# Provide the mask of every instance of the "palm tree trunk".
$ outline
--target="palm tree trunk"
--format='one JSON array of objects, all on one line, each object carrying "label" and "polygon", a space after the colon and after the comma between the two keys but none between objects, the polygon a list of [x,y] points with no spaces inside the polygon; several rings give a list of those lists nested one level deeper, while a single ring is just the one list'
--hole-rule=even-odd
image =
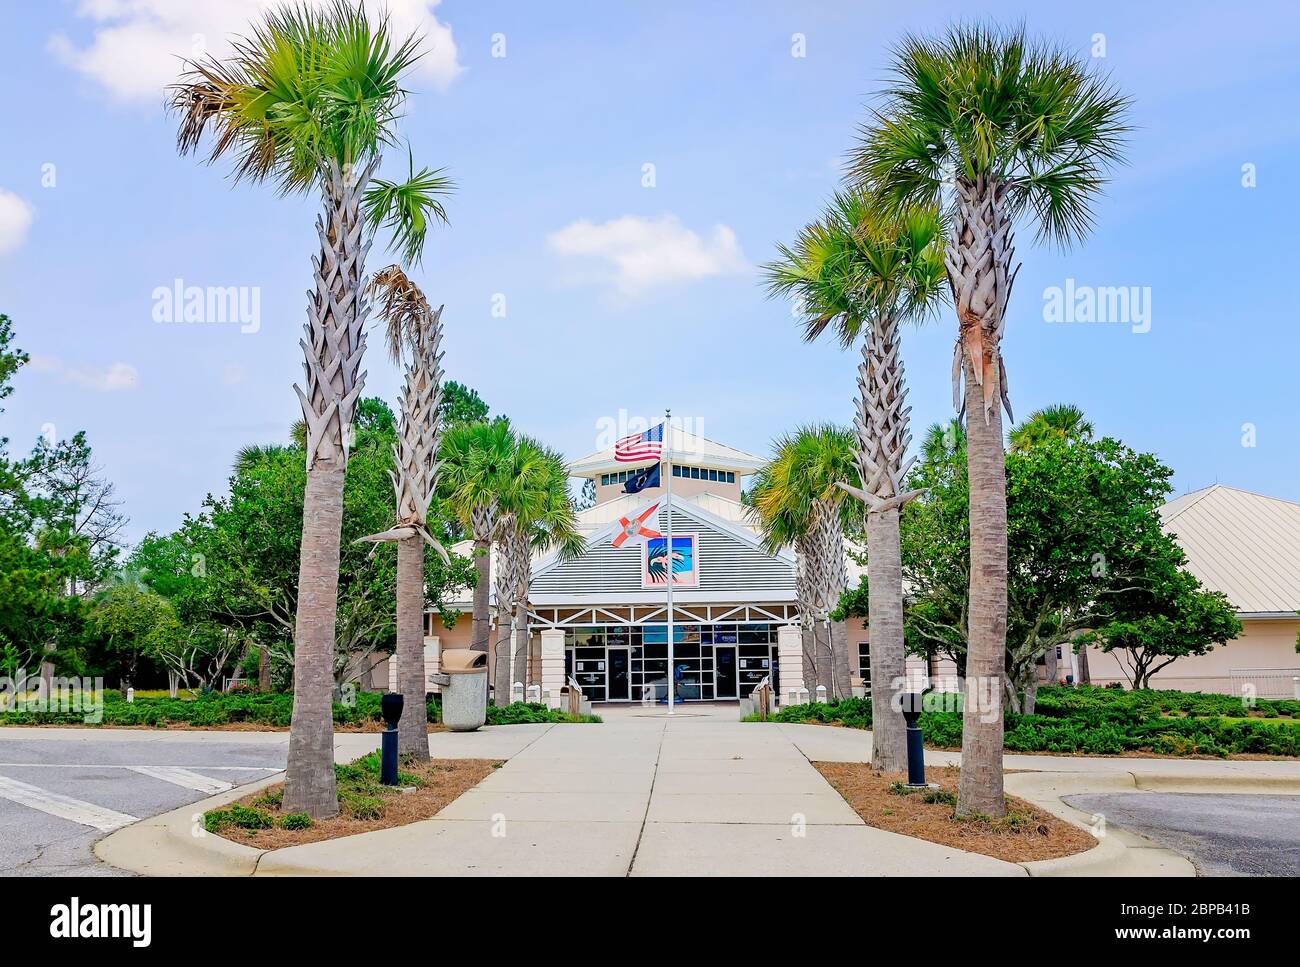
[{"label": "palm tree trunk", "polygon": [[324,214],[315,222],[321,249],[313,261],[315,284],[309,302],[303,349],[305,389],[294,384],[306,425],[306,485],[295,635],[294,705],[284,798],[286,812],[306,812],[315,819],[338,815],[334,768],[332,698],[340,536],[345,472],[351,440],[353,412],[366,378],[360,367],[366,345],[365,324],[369,309],[363,290],[364,265],[368,242],[364,241],[360,202],[378,158],[358,176],[333,162],[323,176]]},{"label": "palm tree trunk", "polygon": [[[963,720],[962,760],[957,815],[984,814],[998,819],[1005,814],[1002,761],[1003,743],[1002,683],[1005,660],[1007,600],[1007,530],[1005,460],[999,387],[981,387],[969,358],[965,360],[965,398],[966,402],[970,532],[970,574],[967,673]],[[982,381],[999,380],[1001,367],[986,364]],[[996,402],[986,409],[987,396]]]},{"label": "palm tree trunk", "polygon": [[286,813],[304,812],[314,818],[328,818],[338,814],[334,766],[332,703],[333,693],[333,663],[344,478],[344,466],[321,460],[307,472],[299,579],[298,605],[295,628],[294,695],[283,807]]},{"label": "palm tree trunk", "polygon": [[525,699],[527,696],[527,689],[529,683],[530,636],[527,605],[526,601],[522,601],[516,609],[515,625],[515,647],[513,681],[521,682],[525,687]]},{"label": "palm tree trunk", "polygon": [[427,725],[426,689],[423,648],[424,597],[423,579],[424,543],[421,534],[397,541],[397,590],[396,655],[398,666],[397,685],[404,698],[403,713],[398,725],[400,753],[413,755],[417,760],[428,760],[430,756]]},{"label": "palm tree trunk", "polygon": [[512,615],[501,602],[498,601],[496,635],[493,650],[494,685],[497,706],[501,706],[512,703],[512,669],[511,654],[514,627]]},{"label": "palm tree trunk", "polygon": [[801,625],[801,637],[803,661],[803,677],[804,687],[811,693],[815,693],[817,682],[817,645],[813,622],[807,621]]},{"label": "palm tree trunk", "polygon": [[842,699],[852,697],[851,677],[855,673],[851,657],[851,650],[847,626],[844,621],[833,621],[830,628],[832,647],[835,662],[834,677],[836,696]]},{"label": "palm tree trunk", "polygon": [[867,514],[869,614],[872,720],[872,769],[901,773],[907,768],[906,725],[896,696],[906,676],[903,621],[899,510],[893,508]]},{"label": "palm tree trunk", "polygon": [[490,637],[489,605],[490,587],[490,540],[475,535],[474,543],[476,582],[473,595],[473,605],[471,631],[471,649],[488,653]]}]

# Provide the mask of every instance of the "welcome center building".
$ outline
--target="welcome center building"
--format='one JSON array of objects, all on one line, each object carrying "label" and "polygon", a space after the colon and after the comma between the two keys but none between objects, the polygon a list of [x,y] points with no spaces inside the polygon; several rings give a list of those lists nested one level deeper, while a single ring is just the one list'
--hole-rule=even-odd
[{"label": "welcome center building", "polygon": [[[561,561],[554,552],[535,556],[529,595],[529,678],[553,704],[570,677],[593,702],[665,701],[668,678],[666,579],[670,569],[674,580],[673,660],[677,702],[724,701],[745,697],[766,677],[781,696],[804,687],[801,637],[795,587],[796,559],[793,551],[764,552],[752,511],[741,502],[742,482],[766,463],[762,458],[715,442],[677,426],[669,426],[663,459],[621,462],[612,447],[574,461],[567,467],[573,476],[594,482],[596,503],[578,514],[587,549],[577,560]],[[426,669],[436,670],[441,649],[469,647],[471,596],[467,590],[452,605],[465,613],[448,629],[435,611],[426,616]],[[665,568],[666,541],[654,538],[613,543],[638,514],[657,501],[658,507],[644,522],[648,528],[665,533],[671,512],[676,567]],[[657,466],[659,478],[635,493],[626,493],[629,479]],[[495,580],[492,585],[494,622],[510,620],[495,611]],[[392,680],[395,662],[391,661],[379,680]],[[459,554],[473,553],[468,541],[454,547]],[[672,497],[667,498],[667,475],[672,474]],[[858,651],[866,658],[866,631]],[[854,584],[860,571],[850,564]]]}]

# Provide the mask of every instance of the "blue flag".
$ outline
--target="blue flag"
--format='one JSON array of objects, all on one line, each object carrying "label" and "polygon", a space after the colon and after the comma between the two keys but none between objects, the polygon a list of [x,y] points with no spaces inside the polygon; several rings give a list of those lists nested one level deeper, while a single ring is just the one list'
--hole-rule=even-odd
[{"label": "blue flag", "polygon": [[658,487],[660,483],[660,464],[655,464],[650,467],[644,469],[629,477],[624,484],[624,492],[628,494],[636,494],[648,487]]}]

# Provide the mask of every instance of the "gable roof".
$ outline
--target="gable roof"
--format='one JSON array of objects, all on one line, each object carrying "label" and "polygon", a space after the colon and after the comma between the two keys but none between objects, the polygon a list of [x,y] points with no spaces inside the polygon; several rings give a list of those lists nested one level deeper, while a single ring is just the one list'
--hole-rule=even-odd
[{"label": "gable roof", "polygon": [[[785,547],[773,555],[763,550],[758,534],[739,523],[717,516],[690,500],[674,495],[671,504],[675,534],[698,532],[700,547],[700,587],[678,589],[676,593],[685,601],[741,598],[757,600],[794,600],[795,555]],[[617,519],[596,529],[587,538],[585,554],[576,561],[563,561],[552,551],[535,563],[530,599],[545,604],[565,600],[606,600],[619,602],[657,599],[663,591],[641,587],[641,557],[635,548],[612,548],[611,541],[621,527]],[[664,509],[661,505],[658,529],[663,530]],[[633,510],[646,506],[651,501],[643,500]]]},{"label": "gable roof", "polygon": [[[732,470],[742,474],[750,474],[761,468],[767,461],[757,456],[713,441],[674,425],[668,428],[667,441],[675,463],[705,465],[712,468]],[[621,462],[614,460],[613,446],[577,459],[567,466],[571,475],[581,477],[592,477],[604,472],[653,465],[654,459],[637,463]]]},{"label": "gable roof", "polygon": [[1175,536],[1187,556],[1187,567],[1208,589],[1224,592],[1240,614],[1295,616],[1300,607],[1300,503],[1266,496],[1218,484],[1177,497],[1160,508],[1164,530]]}]

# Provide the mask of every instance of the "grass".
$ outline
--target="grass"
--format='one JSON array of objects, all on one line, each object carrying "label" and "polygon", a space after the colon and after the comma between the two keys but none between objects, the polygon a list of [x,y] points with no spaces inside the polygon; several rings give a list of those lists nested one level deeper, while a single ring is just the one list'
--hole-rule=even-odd
[{"label": "grass", "polygon": [[340,811],[338,817],[314,821],[307,814],[283,812],[283,783],[261,790],[223,808],[205,813],[204,829],[231,840],[264,849],[276,849],[382,829],[430,818],[502,764],[494,760],[464,759],[417,762],[406,756],[401,762],[396,788],[380,784],[380,753],[373,752],[353,762],[335,767]]},{"label": "grass", "polygon": [[958,768],[928,769],[927,778],[939,788],[918,790],[908,789],[901,775],[876,772],[863,763],[816,762],[814,766],[868,825],[875,827],[1015,863],[1051,859],[1092,849],[1098,842],[1091,834],[1025,801],[1007,795],[1007,816],[995,820],[988,817],[955,818]]}]

